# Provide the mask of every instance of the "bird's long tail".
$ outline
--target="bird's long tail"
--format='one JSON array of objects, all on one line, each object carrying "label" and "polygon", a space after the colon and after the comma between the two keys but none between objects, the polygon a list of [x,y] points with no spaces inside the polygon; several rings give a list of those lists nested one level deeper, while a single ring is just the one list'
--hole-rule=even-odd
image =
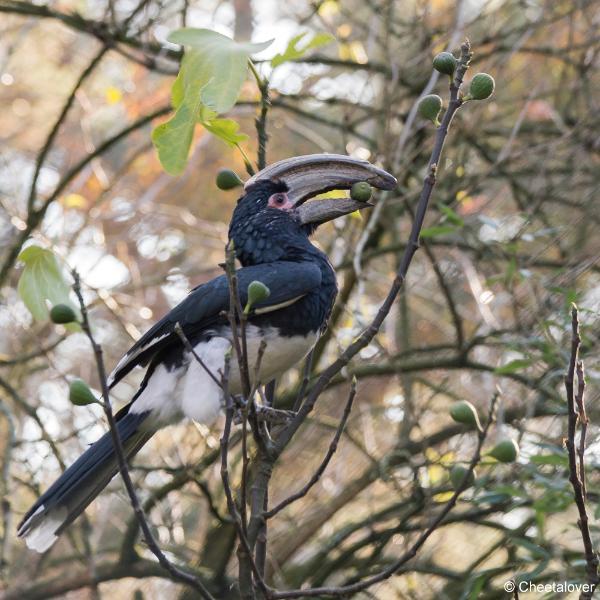
[{"label": "bird's long tail", "polygon": [[[37,501],[24,517],[18,528],[17,536],[25,538],[28,547],[39,552],[45,552],[55,541],[60,534],[92,501],[104,488],[118,471],[118,462],[110,432],[109,431],[84,452],[52,485]],[[142,428],[142,424],[150,413],[146,412],[141,413],[129,412],[129,405],[117,414],[117,427],[123,446],[125,454],[128,458],[134,456],[155,432],[148,428]]]}]

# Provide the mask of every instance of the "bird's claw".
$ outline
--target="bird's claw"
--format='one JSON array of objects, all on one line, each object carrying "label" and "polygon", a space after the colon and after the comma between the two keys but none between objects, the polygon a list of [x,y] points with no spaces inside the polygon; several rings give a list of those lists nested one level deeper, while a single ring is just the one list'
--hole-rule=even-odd
[{"label": "bird's claw", "polygon": [[256,407],[257,418],[272,425],[286,425],[294,418],[295,414],[293,411],[277,409],[267,406],[261,405]]},{"label": "bird's claw", "polygon": [[[286,425],[292,420],[295,415],[294,411],[283,410],[261,405],[256,405],[254,408],[258,422],[259,420],[273,426],[280,425]],[[237,425],[241,424],[244,420],[247,407],[247,403],[240,397],[235,397],[235,408],[233,418],[233,422]]]}]

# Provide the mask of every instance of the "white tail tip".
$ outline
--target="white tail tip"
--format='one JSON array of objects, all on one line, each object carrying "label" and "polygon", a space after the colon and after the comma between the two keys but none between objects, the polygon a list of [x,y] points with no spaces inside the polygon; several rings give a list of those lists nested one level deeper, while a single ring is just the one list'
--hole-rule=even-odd
[{"label": "white tail tip", "polygon": [[20,537],[24,537],[27,547],[39,553],[42,553],[48,550],[58,538],[57,531],[65,521],[68,515],[67,507],[62,506],[51,509],[47,514],[43,514],[45,509],[43,504],[25,521],[19,529],[17,535]]}]

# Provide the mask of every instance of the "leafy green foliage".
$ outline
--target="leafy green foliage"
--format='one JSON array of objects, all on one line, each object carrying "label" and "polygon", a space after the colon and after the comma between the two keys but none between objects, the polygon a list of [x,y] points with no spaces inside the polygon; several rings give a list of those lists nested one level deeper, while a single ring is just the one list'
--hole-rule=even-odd
[{"label": "leafy green foliage", "polygon": [[301,58],[307,51],[327,45],[335,40],[334,36],[325,32],[315,34],[309,42],[299,47],[301,41],[305,39],[307,32],[303,32],[293,37],[288,44],[284,52],[276,54],[271,61],[272,68],[274,68],[284,63]]},{"label": "leafy green foliage", "polygon": [[531,456],[529,460],[532,464],[537,465],[550,465],[555,466],[568,467],[568,457],[566,451],[560,454],[556,453],[552,454],[540,454]]},{"label": "leafy green foliage", "polygon": [[207,130],[231,146],[235,146],[248,138],[239,132],[239,125],[231,119],[219,119],[218,115],[231,109],[237,100],[246,77],[249,55],[262,51],[270,45],[270,41],[262,43],[239,43],[214,31],[203,29],[188,28],[175,31],[169,36],[169,41],[186,46],[186,52],[181,64],[179,73],[173,85],[171,97],[175,113],[170,120],[156,127],[151,136],[164,170],[173,175],[181,174],[185,168],[196,124],[200,122]]},{"label": "leafy green foliage", "polygon": [[511,361],[506,364],[501,366],[494,369],[494,373],[500,375],[506,375],[515,373],[520,371],[532,365],[533,360],[524,358],[526,359],[516,359]]},{"label": "leafy green foliage", "polygon": [[201,122],[205,129],[223,141],[231,147],[235,147],[240,143],[249,139],[248,135],[239,132],[239,124],[233,119],[215,118],[207,121],[203,120]]},{"label": "leafy green foliage", "polygon": [[62,304],[72,306],[69,300],[70,287],[64,279],[60,266],[53,252],[38,246],[29,246],[20,253],[18,259],[24,263],[25,267],[21,275],[18,286],[18,293],[34,318],[41,321],[47,320],[49,316],[48,302],[52,305]]},{"label": "leafy green foliage", "polygon": [[458,227],[464,226],[464,219],[449,206],[439,203],[438,202],[437,206],[440,211],[444,216],[446,221]]},{"label": "leafy green foliage", "polygon": [[447,234],[452,233],[456,231],[456,227],[452,225],[439,225],[437,226],[433,226],[422,229],[420,233],[420,238],[433,238]]}]

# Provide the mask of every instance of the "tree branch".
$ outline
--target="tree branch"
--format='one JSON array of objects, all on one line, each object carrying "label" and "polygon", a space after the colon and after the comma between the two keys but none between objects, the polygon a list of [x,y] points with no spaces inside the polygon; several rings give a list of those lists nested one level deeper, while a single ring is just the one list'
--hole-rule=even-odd
[{"label": "tree branch", "polygon": [[[591,600],[600,579],[598,572],[599,560],[592,541],[589,526],[589,520],[585,500],[585,479],[584,464],[585,436],[587,424],[587,417],[585,412],[584,397],[585,386],[583,364],[578,358],[581,341],[579,328],[578,309],[573,304],[571,315],[572,335],[570,360],[565,380],[568,414],[568,430],[565,444],[568,452],[569,464],[569,480],[573,489],[575,501],[579,515],[578,524],[581,534],[585,553],[587,582],[591,588],[580,593],[580,600]],[[577,450],[575,439],[578,420],[582,423],[582,429],[579,450]],[[575,393],[575,376],[578,380],[578,389]]]},{"label": "tree branch", "polygon": [[109,427],[118,462],[119,470],[128,494],[133,510],[136,515],[148,547],[158,560],[160,564],[174,579],[194,588],[204,600],[215,600],[212,595],[198,577],[182,570],[171,563],[162,551],[153,536],[138,498],[128,469],[127,460],[112,409],[102,348],[96,341],[91,330],[86,306],[82,295],[80,279],[77,271],[73,269],[72,274],[74,281],[73,288],[77,297],[82,317],[81,326],[91,345],[94,355],[102,392],[102,405]]}]

